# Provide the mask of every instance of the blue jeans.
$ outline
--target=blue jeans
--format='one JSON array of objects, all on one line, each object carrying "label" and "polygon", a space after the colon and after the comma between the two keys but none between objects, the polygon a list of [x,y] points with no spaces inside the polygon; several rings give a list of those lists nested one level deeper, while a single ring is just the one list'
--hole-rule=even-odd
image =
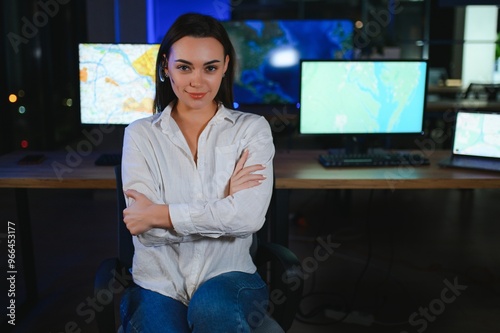
[{"label": "blue jeans", "polygon": [[212,278],[203,283],[195,292],[188,306],[174,299],[135,285],[127,288],[122,298],[120,309],[122,325],[124,332],[159,333],[163,332],[174,333],[192,332],[197,333],[247,333],[259,326],[265,316],[269,298],[267,286],[257,273],[251,274],[240,272],[228,272]]}]

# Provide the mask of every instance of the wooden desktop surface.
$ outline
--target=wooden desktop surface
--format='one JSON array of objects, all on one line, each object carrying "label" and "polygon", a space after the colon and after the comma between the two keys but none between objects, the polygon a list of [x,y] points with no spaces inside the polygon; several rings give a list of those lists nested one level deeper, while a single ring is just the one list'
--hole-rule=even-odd
[{"label": "wooden desktop surface", "polygon": [[[376,167],[354,168],[338,168],[328,169],[321,166],[317,160],[317,156],[324,151],[314,150],[293,150],[291,151],[277,151],[274,162],[275,167],[276,189],[444,189],[461,188],[465,189],[484,188],[500,188],[500,172],[494,172],[444,168],[439,167],[438,162],[449,155],[449,151],[438,150],[425,152],[431,162],[431,166],[413,167]],[[42,163],[33,165],[17,165],[18,161],[29,152],[19,151],[0,156],[0,188],[110,189],[114,189],[116,185],[113,166],[95,166],[94,162],[100,154],[95,153],[79,158],[66,152],[56,151],[50,152],[44,152],[46,158]]]},{"label": "wooden desktop surface", "polygon": [[[81,156],[77,154],[64,151],[50,151],[38,152],[16,151],[0,157],[0,188],[18,188],[71,189],[114,189],[116,185],[114,172],[114,168],[109,166],[95,166],[94,163],[100,154],[98,153],[92,153],[86,156]],[[18,162],[21,158],[29,154],[36,154],[43,153],[46,157],[44,161],[39,164],[27,165],[19,165]]]},{"label": "wooden desktop surface", "polygon": [[445,168],[439,167],[438,162],[450,155],[448,150],[425,151],[425,155],[430,159],[430,165],[417,167],[407,166],[396,167],[328,168],[321,166],[317,160],[318,155],[325,151],[303,150],[293,151],[277,151],[275,161],[276,189],[467,189],[490,188],[500,188],[500,172]]},{"label": "wooden desktop surface", "polygon": [[440,112],[450,110],[477,110],[496,111],[500,111],[500,102],[496,101],[476,100],[465,100],[443,99],[433,101],[428,101],[426,104],[426,111],[431,112]]}]

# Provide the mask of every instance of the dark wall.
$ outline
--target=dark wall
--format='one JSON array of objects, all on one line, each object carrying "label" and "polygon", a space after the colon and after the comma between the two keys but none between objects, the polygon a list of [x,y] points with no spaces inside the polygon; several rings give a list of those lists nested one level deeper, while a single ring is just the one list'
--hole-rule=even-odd
[{"label": "dark wall", "polygon": [[112,43],[116,42],[127,43],[147,43],[146,9],[146,1],[130,0],[123,0],[119,1],[119,6],[115,7],[115,1],[89,0],[84,1],[86,9],[86,23],[87,39],[80,42],[103,43]]},{"label": "dark wall", "polygon": [[115,27],[114,4],[115,1],[89,0],[85,0],[87,13],[86,18],[89,23],[86,27],[87,31],[86,39],[81,42],[104,43],[110,43],[115,42]]},{"label": "dark wall", "polygon": [[454,65],[452,63],[452,55],[453,47],[458,41],[454,40],[455,14],[455,8],[452,7],[442,6],[436,1],[431,1],[430,19],[429,62],[430,67],[440,67],[445,68],[450,76]]},{"label": "dark wall", "polygon": [[[1,94],[0,103],[0,154],[4,154],[10,150],[10,139],[11,135],[10,128],[10,122],[8,108],[8,98],[9,92],[7,89],[7,84],[6,80],[2,80],[0,84],[0,90]],[[5,50],[7,46],[7,40],[4,38],[2,38],[2,43],[0,46],[0,78],[6,78],[6,71]],[[6,36],[5,20],[3,19],[4,5],[0,5],[0,36]]]},{"label": "dark wall", "polygon": [[51,149],[61,147],[78,134],[79,124],[79,112],[75,103],[78,97],[78,69],[77,65],[78,49],[77,40],[85,38],[85,9],[82,1],[58,0],[41,1],[31,0],[20,1],[14,0],[3,0],[1,18],[6,37],[4,46],[6,89],[7,93],[18,95],[17,103],[8,103],[2,122],[8,123],[10,132],[4,144],[4,150],[12,150],[21,148],[21,142],[28,149]]}]

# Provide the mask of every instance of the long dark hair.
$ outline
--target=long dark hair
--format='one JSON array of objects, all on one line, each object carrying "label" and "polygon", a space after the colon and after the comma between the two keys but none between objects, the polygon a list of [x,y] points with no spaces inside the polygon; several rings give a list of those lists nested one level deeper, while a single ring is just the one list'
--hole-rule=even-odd
[{"label": "long dark hair", "polygon": [[225,29],[221,23],[211,16],[195,13],[188,13],[179,16],[167,32],[160,46],[156,62],[156,72],[155,76],[156,82],[156,91],[153,109],[153,113],[158,113],[163,111],[165,107],[173,101],[177,101],[177,97],[174,93],[169,79],[160,80],[160,74],[165,66],[165,57],[168,59],[172,45],[182,38],[187,36],[199,38],[212,37],[219,41],[222,45],[224,49],[224,58],[228,55],[230,60],[219,90],[215,98],[216,103],[221,103],[226,107],[233,108],[233,88],[235,61],[236,59],[234,48]]}]

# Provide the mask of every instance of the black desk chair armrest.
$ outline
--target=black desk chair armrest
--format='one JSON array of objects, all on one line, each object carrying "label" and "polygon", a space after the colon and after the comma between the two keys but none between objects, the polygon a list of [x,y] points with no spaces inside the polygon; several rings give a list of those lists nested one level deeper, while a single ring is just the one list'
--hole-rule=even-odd
[{"label": "black desk chair armrest", "polygon": [[100,332],[116,332],[115,307],[116,301],[124,290],[133,283],[131,275],[128,271],[120,262],[117,258],[110,258],[101,262],[95,275],[94,284],[94,295],[102,307],[102,311],[96,311],[96,319]]},{"label": "black desk chair armrest", "polygon": [[295,254],[285,247],[274,243],[260,243],[256,254],[255,261],[258,268],[263,267],[270,262],[270,281],[269,286],[270,290],[270,302],[269,311],[272,316],[282,327],[286,331],[291,327],[298,309],[302,295],[304,282],[301,265]]}]

